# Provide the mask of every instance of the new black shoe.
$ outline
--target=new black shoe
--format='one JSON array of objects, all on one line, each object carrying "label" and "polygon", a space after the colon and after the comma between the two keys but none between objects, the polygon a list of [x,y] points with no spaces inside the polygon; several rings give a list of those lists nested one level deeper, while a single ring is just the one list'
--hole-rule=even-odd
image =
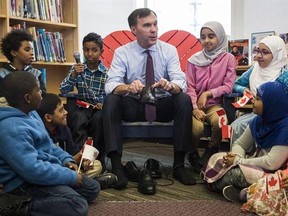
[{"label": "new black shoe", "polygon": [[142,169],[140,172],[139,176],[138,185],[138,191],[143,194],[150,195],[152,195],[156,193],[156,185],[148,169]]},{"label": "new black shoe", "polygon": [[192,152],[188,154],[188,158],[187,158],[194,172],[198,174],[201,172],[201,168],[199,162],[200,157],[198,151],[193,151],[195,152]]},{"label": "new black shoe", "polygon": [[107,173],[100,174],[99,176],[95,177],[95,181],[96,179],[99,183],[101,187],[101,189],[111,188],[112,187],[116,184],[118,180],[117,176],[112,173],[111,173],[105,172]]},{"label": "new black shoe", "polygon": [[224,188],[222,191],[223,196],[228,200],[235,203],[241,203],[245,202],[245,201],[241,199],[240,195],[241,189],[233,185],[229,185],[225,187]]},{"label": "new black shoe", "polygon": [[152,158],[149,158],[144,164],[144,168],[149,170],[151,175],[153,179],[157,179],[162,177],[162,173],[160,167],[160,162]]},{"label": "new black shoe", "polygon": [[136,165],[133,161],[128,161],[124,166],[124,171],[126,176],[129,181],[138,182],[138,179],[140,171],[139,170]]},{"label": "new black shoe", "polygon": [[208,161],[212,155],[220,151],[219,150],[217,147],[209,147],[211,148],[206,148],[204,154],[200,157],[199,162],[200,166],[203,167]]}]

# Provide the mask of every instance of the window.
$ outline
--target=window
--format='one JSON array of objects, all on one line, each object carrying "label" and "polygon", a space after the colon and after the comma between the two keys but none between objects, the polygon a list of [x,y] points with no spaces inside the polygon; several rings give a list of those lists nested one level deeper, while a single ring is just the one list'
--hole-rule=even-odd
[{"label": "window", "polygon": [[199,38],[200,33],[200,29],[203,24],[208,21],[218,21],[223,25],[227,35],[231,35],[231,0],[221,0],[217,1],[213,0],[180,0],[176,1],[172,0],[137,0],[136,3],[137,8],[142,7],[147,7],[155,11],[157,15],[158,19],[159,29],[159,35],[161,35],[165,32],[175,29],[184,30],[189,32],[193,34]]}]

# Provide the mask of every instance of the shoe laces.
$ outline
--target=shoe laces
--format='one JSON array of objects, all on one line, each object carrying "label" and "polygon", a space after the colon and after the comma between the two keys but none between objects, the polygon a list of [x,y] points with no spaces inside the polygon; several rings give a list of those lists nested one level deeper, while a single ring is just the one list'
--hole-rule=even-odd
[{"label": "shoe laces", "polygon": [[[166,184],[160,184],[155,180],[154,180],[157,184],[159,186],[169,186],[174,184],[174,183],[173,179],[169,178],[168,177],[170,173],[164,166],[161,162],[155,159],[151,158],[150,159],[154,160],[154,161],[159,167],[161,169],[164,171],[164,176],[166,177],[162,178],[164,177],[159,178],[162,179],[168,180],[170,182]],[[143,166],[145,170],[147,168],[147,164],[149,160],[149,159],[144,163],[144,166]]]}]

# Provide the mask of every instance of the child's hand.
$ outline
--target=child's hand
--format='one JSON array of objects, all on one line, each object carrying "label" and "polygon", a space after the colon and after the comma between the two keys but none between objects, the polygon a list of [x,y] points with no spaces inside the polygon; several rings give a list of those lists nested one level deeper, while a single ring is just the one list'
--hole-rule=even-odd
[{"label": "child's hand", "polygon": [[193,109],[193,116],[200,121],[205,121],[206,119],[206,114],[204,113],[205,112],[199,109]]},{"label": "child's hand", "polygon": [[281,170],[277,171],[280,175],[282,180],[281,187],[283,187],[288,188],[288,169],[284,169],[286,170]]},{"label": "child's hand", "polygon": [[67,162],[66,165],[66,167],[71,168],[69,169],[77,171],[78,169],[78,165],[72,162]]},{"label": "child's hand", "polygon": [[94,107],[93,105],[93,109],[95,109],[102,110],[103,104],[101,103],[97,103]]},{"label": "child's hand", "polygon": [[232,165],[233,165],[235,157],[236,157],[236,154],[232,153],[233,152],[228,152],[227,155],[223,156],[223,159],[226,166],[228,167]]}]

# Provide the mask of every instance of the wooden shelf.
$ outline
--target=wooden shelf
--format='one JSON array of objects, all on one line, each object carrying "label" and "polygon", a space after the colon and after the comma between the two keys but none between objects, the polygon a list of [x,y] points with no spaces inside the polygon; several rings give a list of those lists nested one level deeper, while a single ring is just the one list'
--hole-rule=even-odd
[{"label": "wooden shelf", "polygon": [[[52,32],[60,32],[63,37],[64,48],[67,61],[63,63],[57,62],[45,62],[41,61],[33,62],[32,65],[36,68],[46,68],[47,91],[52,93],[59,94],[59,86],[61,82],[67,75],[71,66],[74,64],[73,54],[75,50],[79,50],[78,47],[78,0],[62,0],[63,22],[56,22],[46,21],[38,19],[27,18],[14,16],[10,16],[10,11],[9,6],[11,0],[0,0],[0,40],[10,31],[10,25],[17,24],[25,21],[26,27],[30,27],[43,28],[47,31]],[[0,67],[3,62],[7,62],[7,59],[0,53]]]}]

